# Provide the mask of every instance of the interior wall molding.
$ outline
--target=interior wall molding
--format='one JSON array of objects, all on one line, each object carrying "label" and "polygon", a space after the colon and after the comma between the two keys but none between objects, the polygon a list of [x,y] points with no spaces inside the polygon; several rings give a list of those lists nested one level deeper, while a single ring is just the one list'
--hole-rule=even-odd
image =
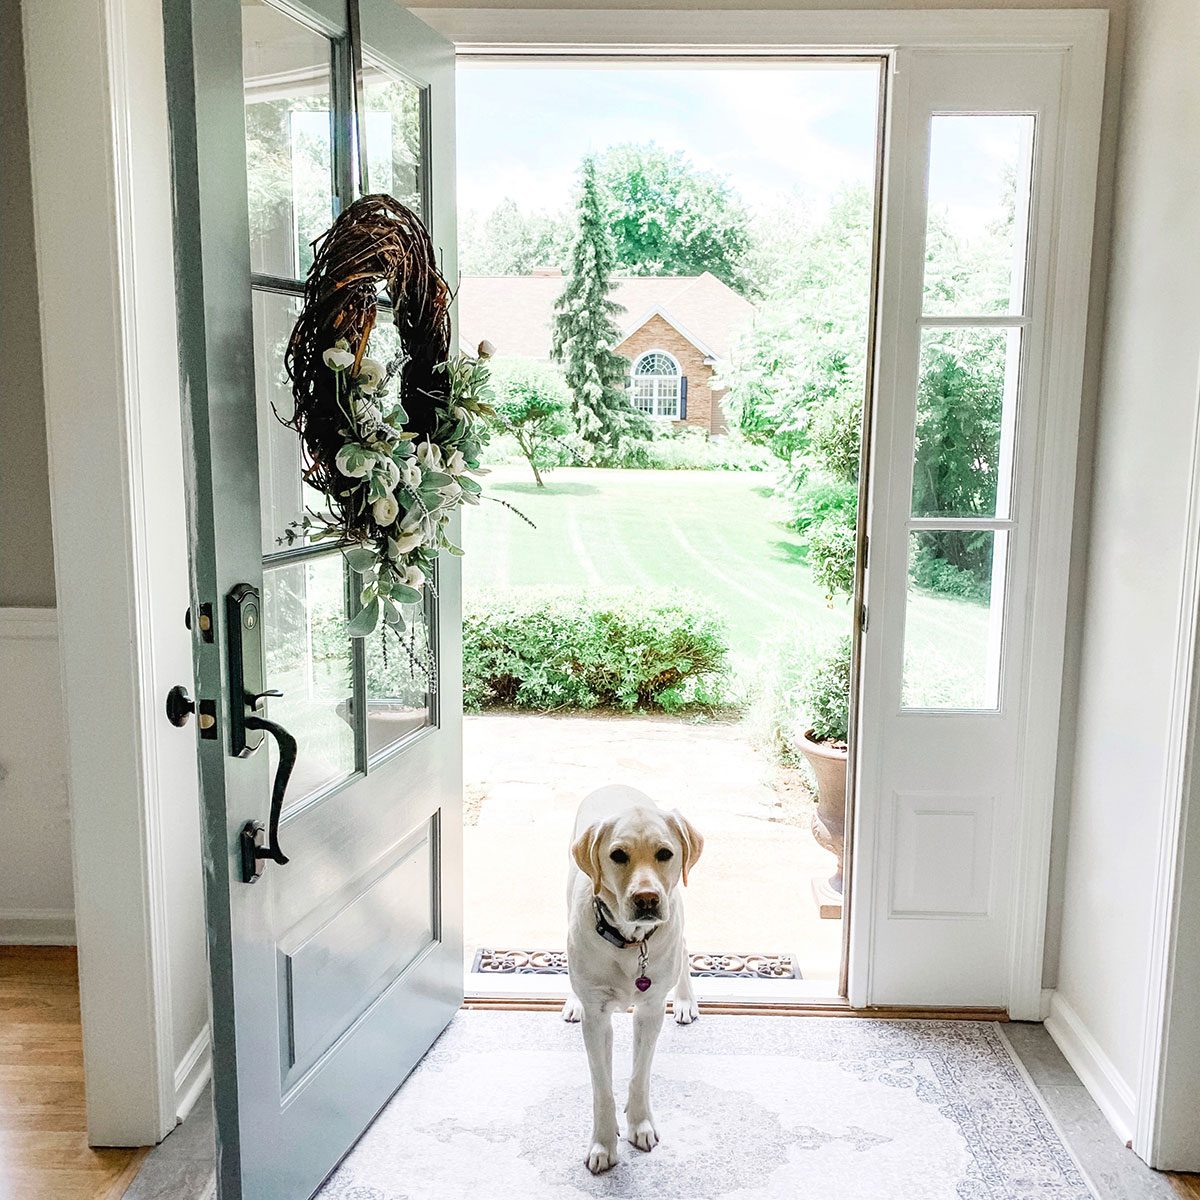
[{"label": "interior wall molding", "polygon": [[177,1121],[181,1123],[187,1119],[201,1093],[211,1078],[212,1066],[210,1027],[205,1025],[175,1069],[175,1109]]},{"label": "interior wall molding", "polygon": [[72,946],[76,944],[74,912],[69,909],[0,909],[0,945],[31,945]]},{"label": "interior wall molding", "polygon": [[1045,1027],[1120,1139],[1127,1145],[1132,1141],[1136,1121],[1137,1103],[1134,1088],[1125,1080],[1072,1006],[1057,992],[1052,995]]},{"label": "interior wall molding", "polygon": [[53,607],[0,607],[0,640],[52,640],[58,638],[58,618],[57,609]]}]

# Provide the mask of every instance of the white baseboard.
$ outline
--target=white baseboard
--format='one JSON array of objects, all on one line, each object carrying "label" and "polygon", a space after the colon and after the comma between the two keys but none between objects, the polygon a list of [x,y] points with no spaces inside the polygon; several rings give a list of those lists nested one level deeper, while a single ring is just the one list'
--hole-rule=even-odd
[{"label": "white baseboard", "polygon": [[177,1067],[175,1073],[176,1118],[180,1122],[184,1122],[210,1078],[212,1069],[210,1031],[207,1024],[201,1031]]},{"label": "white baseboard", "polygon": [[72,946],[76,944],[74,914],[72,910],[49,909],[0,909],[0,945],[43,945]]},{"label": "white baseboard", "polygon": [[1058,992],[1051,996],[1049,1015],[1044,1026],[1122,1142],[1130,1145],[1135,1127],[1136,1099],[1134,1089],[1127,1083],[1074,1009]]}]

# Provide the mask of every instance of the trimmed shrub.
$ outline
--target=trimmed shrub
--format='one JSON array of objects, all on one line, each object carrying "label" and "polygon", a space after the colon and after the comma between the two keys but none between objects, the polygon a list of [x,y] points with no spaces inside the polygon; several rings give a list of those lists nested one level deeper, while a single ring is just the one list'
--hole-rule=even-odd
[{"label": "trimmed shrub", "polygon": [[689,599],[668,599],[634,591],[617,595],[567,593],[532,589],[485,593],[469,598],[464,606],[463,633],[464,706],[469,710],[493,707],[515,707],[544,711],[569,709],[672,712],[722,707],[726,703],[728,646],[724,623],[712,610]]},{"label": "trimmed shrub", "polygon": [[766,450],[753,444],[736,432],[711,438],[703,429],[692,425],[657,430],[653,439],[640,447],[637,461],[624,464],[662,470],[702,470],[765,471],[769,465],[770,455]]}]

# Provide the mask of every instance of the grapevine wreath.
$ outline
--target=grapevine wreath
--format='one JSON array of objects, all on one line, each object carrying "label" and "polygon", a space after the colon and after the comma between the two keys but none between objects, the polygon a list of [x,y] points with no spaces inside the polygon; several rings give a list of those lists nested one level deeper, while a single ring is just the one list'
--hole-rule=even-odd
[{"label": "grapevine wreath", "polygon": [[[487,439],[487,418],[492,416],[487,362],[492,347],[482,342],[477,357],[451,354],[450,289],[439,272],[430,236],[414,212],[388,195],[368,195],[352,203],[315,245],[315,259],[306,280],[303,306],[287,347],[285,365],[294,395],[294,412],[285,423],[302,437],[304,480],[326,497],[324,512],[309,511],[285,530],[285,542],[338,540],[351,569],[361,577],[360,608],[348,625],[350,635],[363,638],[389,626],[399,635],[406,629],[405,607],[421,604],[439,552],[462,553],[446,536],[448,519],[462,503],[479,503],[480,452]],[[391,306],[401,349],[386,364],[365,356],[382,289]]]}]

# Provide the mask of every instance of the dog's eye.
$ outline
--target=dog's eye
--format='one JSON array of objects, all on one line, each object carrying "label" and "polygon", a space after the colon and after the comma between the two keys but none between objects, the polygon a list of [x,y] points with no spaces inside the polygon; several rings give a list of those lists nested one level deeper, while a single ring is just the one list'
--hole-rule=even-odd
[{"label": "dog's eye", "polygon": [[629,862],[629,857],[628,853],[621,849],[615,849],[610,853],[610,858],[614,863],[621,864],[625,864]]},{"label": "dog's eye", "polygon": [[668,862],[673,856],[673,851],[670,849],[665,847],[658,850],[656,856],[657,860],[661,862]]}]

